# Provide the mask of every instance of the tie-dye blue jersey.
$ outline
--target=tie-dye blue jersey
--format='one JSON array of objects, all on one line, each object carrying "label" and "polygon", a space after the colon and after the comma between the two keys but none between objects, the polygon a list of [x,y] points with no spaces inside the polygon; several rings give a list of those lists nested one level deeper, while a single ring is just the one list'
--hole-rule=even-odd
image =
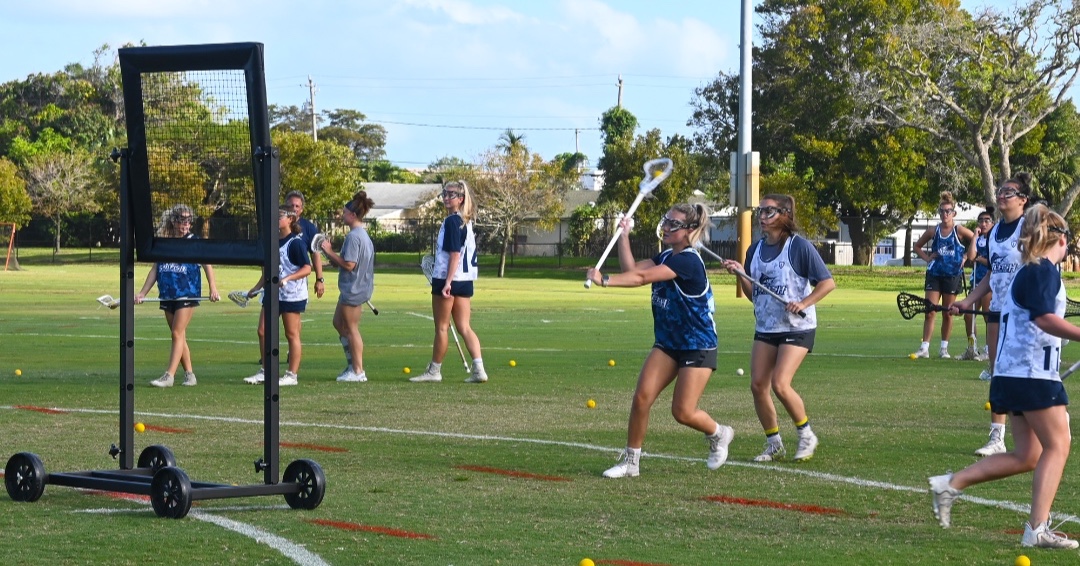
[{"label": "tie-dye blue jersey", "polygon": [[[157,273],[157,284],[160,298],[164,300],[172,300],[185,297],[201,297],[201,280],[200,265],[191,263],[157,263],[156,267]],[[197,238],[192,233],[185,238],[190,239]]]},{"label": "tie-dye blue jersey", "polygon": [[929,268],[930,275],[946,277],[952,277],[963,274],[963,265],[966,248],[959,240],[955,226],[948,236],[941,236],[941,229],[940,224],[935,230],[935,234],[931,244],[931,252],[936,253],[938,257],[933,260]]},{"label": "tie-dye blue jersey", "polygon": [[712,292],[702,258],[692,247],[677,254],[669,249],[654,257],[653,262],[658,265],[664,264],[676,274],[676,279],[652,283],[652,305],[655,345],[674,350],[716,350],[718,342],[713,315],[715,310]]}]

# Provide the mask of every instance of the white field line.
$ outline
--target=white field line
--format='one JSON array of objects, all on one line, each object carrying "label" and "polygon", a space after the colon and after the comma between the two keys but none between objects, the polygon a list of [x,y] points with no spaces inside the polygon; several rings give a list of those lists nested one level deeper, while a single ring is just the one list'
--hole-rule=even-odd
[{"label": "white field line", "polygon": [[[592,444],[563,441],[500,436],[374,427],[286,421],[278,424],[283,427],[315,428],[419,436],[425,436],[466,440],[524,443],[606,452],[614,454],[620,453],[623,449]],[[928,493],[928,488],[908,486],[809,470],[750,462],[728,460],[725,465],[757,469],[808,477],[827,482],[845,484],[868,488],[916,493]],[[263,420],[187,414],[138,412],[134,414],[150,417],[197,420],[263,426]],[[961,495],[961,499],[976,504],[1030,514],[1030,504]],[[642,452],[644,457],[693,462],[705,462],[702,458]],[[57,408],[52,409],[75,413],[100,414],[111,415],[116,413],[112,410]],[[1080,523],[1080,518],[1073,514],[1067,514],[1059,511],[1055,513],[1055,518],[1067,522]],[[0,410],[14,410],[12,406],[1,405]]]}]

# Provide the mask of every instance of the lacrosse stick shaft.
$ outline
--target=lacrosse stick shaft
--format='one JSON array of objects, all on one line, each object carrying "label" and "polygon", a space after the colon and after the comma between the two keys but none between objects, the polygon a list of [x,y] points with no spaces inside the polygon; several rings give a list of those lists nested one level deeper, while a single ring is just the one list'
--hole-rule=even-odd
[{"label": "lacrosse stick shaft", "polygon": [[[599,270],[607,258],[623,232],[623,229],[620,223],[596,265],[595,269]],[[632,217],[647,194],[640,191],[625,215],[625,217]],[[592,280],[586,280],[585,284],[585,288],[591,288]]]},{"label": "lacrosse stick shaft", "polygon": [[1080,361],[1073,364],[1064,372],[1060,375],[1060,380],[1064,380],[1079,369],[1080,369]]},{"label": "lacrosse stick shaft", "polygon": [[[775,299],[785,304],[790,302],[783,297],[751,277],[741,269],[737,269],[732,271],[738,276],[744,279],[763,292],[769,295]],[[723,262],[724,258],[705,246],[697,246],[698,250],[703,251],[708,255],[719,261]],[[803,318],[807,317],[805,311],[798,311],[796,314]]]},{"label": "lacrosse stick shaft", "polygon": [[367,303],[366,304],[370,309],[375,316],[379,315],[379,312],[377,308],[372,304],[370,300],[365,302]]},{"label": "lacrosse stick shaft", "polygon": [[[455,329],[456,324],[451,313],[450,324],[450,329],[458,351],[463,363],[466,373],[470,373],[471,371],[463,350],[457,333]],[[434,258],[428,255],[423,258],[421,265],[421,269],[430,286],[432,280],[434,265]]]}]

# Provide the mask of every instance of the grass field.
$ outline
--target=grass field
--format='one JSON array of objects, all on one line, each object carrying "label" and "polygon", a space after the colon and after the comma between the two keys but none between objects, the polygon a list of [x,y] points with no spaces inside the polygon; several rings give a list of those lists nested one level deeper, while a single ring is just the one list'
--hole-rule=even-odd
[{"label": "grass field", "polygon": [[[895,307],[896,290],[918,291],[922,280],[915,270],[837,270],[838,289],[819,308],[818,344],[795,380],[822,444],[807,463],[754,464],[764,439],[752,408],[747,377],[736,377],[736,368],[748,369],[753,317],[749,302],[735,298],[731,276],[715,274],[721,364],[708,387],[701,406],[736,431],[728,464],[713,473],[705,468],[706,445],[700,435],[672,421],[667,391],[654,408],[640,478],[613,481],[600,477],[624,445],[627,414],[636,374],[652,340],[647,290],[583,289],[579,271],[553,274],[526,266],[500,280],[487,268],[478,285],[473,318],[491,381],[468,386],[454,351],[448,355],[441,384],[409,384],[403,367],[421,371],[430,357],[430,301],[419,269],[388,268],[377,273],[375,302],[382,315],[363,315],[367,384],[336,384],[344,360],[330,321],[336,295],[311,302],[305,321],[300,385],[281,392],[281,462],[312,458],[326,471],[327,491],[322,505],[311,511],[291,510],[279,496],[200,501],[183,521],[158,519],[146,502],[50,485],[36,503],[17,503],[0,496],[0,552],[7,564],[243,564],[576,565],[584,556],[608,565],[789,564],[1010,564],[1022,552],[1037,566],[1076,563],[1076,552],[1020,549],[1019,542],[1030,494],[1030,475],[975,487],[953,509],[953,529],[941,530],[930,513],[926,476],[967,466],[987,437],[986,384],[976,379],[981,364],[937,359],[910,361],[907,356],[918,344],[921,321],[902,321]],[[117,469],[108,447],[117,442],[118,312],[98,307],[96,296],[118,293],[116,265],[36,262],[24,256],[25,271],[0,273],[0,456],[33,451],[50,472]],[[136,451],[153,444],[167,445],[193,481],[250,484],[262,481],[251,463],[262,455],[262,389],[240,381],[257,370],[256,311],[225,303],[199,307],[188,333],[199,385],[161,390],[148,386],[167,362],[168,330],[154,304],[137,307],[135,412],[150,430],[136,436]],[[1054,507],[1061,516],[1080,513],[1077,458],[1072,458]],[[221,292],[247,288],[257,277],[253,268],[217,267]],[[794,427],[782,417],[780,430],[794,447]],[[962,330],[953,336],[953,355],[963,349]],[[1080,346],[1065,350],[1068,362],[1080,357]],[[1060,529],[1080,537],[1075,519]]]}]

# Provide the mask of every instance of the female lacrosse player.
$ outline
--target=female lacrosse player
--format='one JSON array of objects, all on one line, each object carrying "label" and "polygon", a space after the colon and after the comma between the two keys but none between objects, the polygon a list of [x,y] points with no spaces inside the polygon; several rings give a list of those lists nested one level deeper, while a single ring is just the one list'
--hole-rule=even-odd
[{"label": "female lacrosse player", "polygon": [[1020,235],[1022,266],[1016,273],[1008,290],[995,295],[995,300],[1004,299],[1000,316],[1001,334],[990,390],[990,403],[996,413],[1011,413],[1015,450],[990,456],[954,474],[945,474],[929,478],[933,510],[942,527],[950,527],[951,505],[965,487],[1033,471],[1031,512],[1021,542],[1022,546],[1076,549],[1080,544],[1053,530],[1049,523],[1050,512],[1070,450],[1071,437],[1067,409],[1068,397],[1059,376],[1060,353],[1063,339],[1080,340],[1080,328],[1065,321],[1066,295],[1057,265],[1066,257],[1071,235],[1064,219],[1039,203],[1025,213]]},{"label": "female lacrosse player", "polygon": [[[969,289],[974,290],[978,284],[990,272],[989,239],[989,233],[993,226],[993,207],[989,207],[978,215],[976,227],[974,231],[974,243],[968,247],[967,259],[973,266]],[[979,351],[977,340],[977,321],[974,314],[964,314],[965,328],[968,335],[968,348],[959,359],[963,360],[987,361],[988,357]],[[978,301],[976,307],[980,310],[989,310],[990,294],[986,294]],[[981,379],[990,380],[990,373],[984,370],[980,376]]]},{"label": "female lacrosse player", "polygon": [[[200,270],[199,264],[165,263],[155,263],[151,268],[141,289],[134,297],[135,304],[141,304],[156,282],[161,300],[159,308],[165,313],[166,321],[171,331],[172,343],[168,367],[161,377],[150,382],[154,387],[173,387],[175,374],[181,364],[185,371],[184,386],[194,386],[198,383],[193,368],[189,349],[186,339],[186,331],[202,293]],[[191,231],[194,216],[192,208],[180,203],[164,213],[157,233],[157,237],[190,239],[196,237]],[[213,268],[210,264],[203,264],[210,293],[210,300],[216,302],[220,299],[215,280]]]},{"label": "female lacrosse player", "polygon": [[465,181],[452,181],[443,186],[441,197],[449,215],[442,224],[437,239],[435,261],[431,282],[432,306],[435,330],[431,362],[424,373],[409,380],[413,382],[438,382],[442,380],[441,368],[448,346],[448,332],[452,321],[473,359],[471,374],[465,381],[469,383],[482,383],[488,380],[482,358],[480,341],[470,326],[471,310],[471,299],[474,293],[474,282],[477,278],[477,254],[472,220],[475,214],[475,201]]},{"label": "female lacrosse player", "polygon": [[[955,300],[963,285],[963,265],[966,249],[963,242],[972,243],[974,236],[972,231],[961,225],[955,225],[956,203],[951,191],[941,191],[938,211],[941,221],[936,227],[928,228],[916,242],[913,247],[914,252],[927,263],[925,278],[925,297],[932,304],[938,304],[947,309]],[[934,330],[936,311],[930,309],[925,313],[921,345],[914,355],[919,358],[928,358],[930,341]],[[951,314],[947,310],[942,315],[941,338],[939,353],[940,358],[949,358],[948,345],[953,323]],[[923,247],[928,243],[932,244],[929,252],[924,251]]]},{"label": "female lacrosse player", "polygon": [[703,205],[676,204],[667,213],[661,223],[663,244],[669,248],[651,259],[635,262],[630,245],[631,219],[621,219],[622,232],[617,244],[621,273],[607,275],[594,268],[588,270],[586,278],[605,287],[637,287],[651,283],[654,326],[654,344],[640,371],[630,411],[626,448],[620,455],[618,464],[602,473],[605,478],[638,477],[641,452],[649,420],[651,408],[663,389],[675,382],[671,411],[677,422],[704,433],[709,445],[707,468],[716,469],[724,464],[734,432],[731,427],[719,424],[697,406],[717,362],[717,338],[713,316],[714,308],[713,295],[704,264],[694,245],[706,240],[709,221],[708,212]]},{"label": "female lacrosse player", "polygon": [[[990,274],[981,281],[964,300],[955,303],[957,309],[972,309],[986,294],[991,294],[990,305],[990,314],[985,315],[986,333],[986,342],[989,346],[988,374],[992,375],[998,350],[998,336],[1000,313],[1005,305],[1008,290],[1015,274],[1022,264],[1019,240],[1024,219],[1024,212],[1031,203],[1031,174],[1021,172],[1001,184],[996,194],[997,209],[1002,217],[989,233],[988,240],[990,263]],[[989,439],[985,445],[975,451],[975,455],[984,456],[1005,452],[1004,436],[1007,414],[994,412],[992,404]]]},{"label": "female lacrosse player", "polygon": [[[816,249],[806,240],[795,234],[794,201],[789,195],[764,195],[756,211],[764,238],[751,245],[747,253],[749,276],[774,290],[789,302],[784,303],[760,291],[744,278],[738,279],[744,293],[754,306],[756,324],[751,356],[751,389],[756,413],[767,438],[763,452],[754,459],[759,462],[781,460],[786,456],[772,395],[774,392],[796,426],[799,441],[794,460],[803,461],[812,457],[819,442],[811,427],[802,398],[792,387],[793,378],[804,359],[813,349],[816,332],[816,310],[814,306],[835,288],[835,282]],[[725,260],[725,266],[731,273],[743,268],[736,260]],[[795,316],[802,311],[806,317]]]},{"label": "female lacrosse player", "polygon": [[340,255],[334,252],[328,239],[322,241],[322,249],[331,264],[339,267],[338,284],[340,295],[334,314],[333,323],[345,352],[347,367],[336,379],[341,382],[361,382],[368,381],[363,366],[363,343],[359,328],[363,305],[371,298],[374,288],[374,247],[363,225],[363,218],[375,204],[362,189],[344,207],[341,214],[342,221],[351,228],[343,243]]},{"label": "female lacrosse player", "polygon": [[[288,370],[279,379],[279,386],[297,385],[299,368],[302,355],[301,332],[301,315],[305,312],[308,295],[307,277],[312,271],[307,248],[301,235],[301,229],[297,221],[297,215],[288,204],[279,207],[279,311],[289,348],[288,357]],[[257,332],[260,344],[260,351],[265,352],[265,317],[261,310]],[[244,379],[246,383],[259,384],[265,380],[264,371],[261,367],[256,374]],[[253,297],[263,288],[264,278],[261,274],[258,281],[248,292],[248,298]]]}]

